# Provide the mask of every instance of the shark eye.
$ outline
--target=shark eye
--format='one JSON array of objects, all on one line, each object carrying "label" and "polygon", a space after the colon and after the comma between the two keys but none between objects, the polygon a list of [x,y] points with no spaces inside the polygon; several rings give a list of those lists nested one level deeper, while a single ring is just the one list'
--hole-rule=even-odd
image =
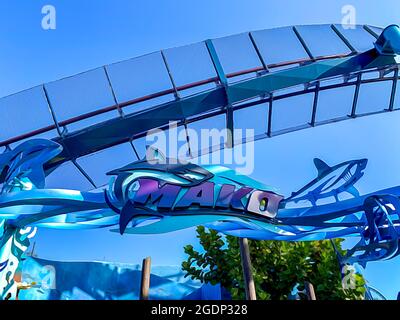
[{"label": "shark eye", "polygon": [[266,198],[264,198],[260,201],[260,205],[259,207],[260,211],[266,211],[267,207],[268,201]]},{"label": "shark eye", "polygon": [[191,173],[186,173],[182,174],[182,176],[191,180],[200,180],[204,177],[202,175],[195,173],[189,172]]},{"label": "shark eye", "polygon": [[134,181],[133,183],[129,185],[128,190],[128,197],[129,199],[133,199],[140,186],[138,181]]}]

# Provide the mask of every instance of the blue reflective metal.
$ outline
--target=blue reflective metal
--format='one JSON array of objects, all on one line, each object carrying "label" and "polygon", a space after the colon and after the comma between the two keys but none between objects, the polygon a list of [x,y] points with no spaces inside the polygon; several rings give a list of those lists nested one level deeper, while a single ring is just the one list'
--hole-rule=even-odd
[{"label": "blue reflective metal", "polygon": [[375,47],[380,54],[385,55],[396,55],[400,54],[400,27],[397,25],[391,25],[384,29],[384,30],[381,34],[377,40],[375,44]]},{"label": "blue reflective metal", "polygon": [[[15,298],[16,288],[13,277],[23,253],[29,245],[29,240],[34,234],[37,227],[64,229],[87,229],[119,226],[115,231],[133,234],[146,234],[170,232],[198,225],[203,225],[229,235],[254,239],[268,239],[290,241],[303,241],[327,239],[348,236],[362,237],[358,244],[340,258],[342,264],[358,262],[364,264],[369,261],[391,258],[399,254],[400,208],[400,186],[383,190],[360,196],[354,185],[362,176],[367,163],[366,159],[347,161],[331,167],[318,159],[314,160],[319,176],[285,199],[275,193],[273,188],[221,166],[198,166],[190,163],[182,164],[173,159],[164,158],[157,150],[148,150],[146,159],[134,162],[108,173],[113,176],[108,187],[101,190],[87,192],[63,189],[43,189],[46,172],[43,168],[45,162],[49,161],[61,152],[62,147],[52,141],[38,139],[24,142],[14,150],[5,153],[0,157],[1,179],[0,210],[1,228],[0,271],[1,299]],[[352,199],[340,201],[338,195],[344,192],[354,195]],[[326,204],[319,204],[320,199],[333,196],[336,201]],[[305,206],[290,208],[296,202],[306,202]]]},{"label": "blue reflective metal", "polygon": [[[362,176],[367,163],[366,159],[348,161],[331,167],[319,160],[315,161],[318,172],[318,177],[285,199],[268,186],[221,166],[198,166],[190,163],[182,164],[175,160],[157,156],[157,152],[153,150],[146,158],[110,172],[112,176],[108,187],[90,192],[64,189],[45,189],[45,177],[53,170],[55,165],[61,163],[73,154],[85,153],[89,149],[95,149],[93,143],[112,144],[113,129],[124,135],[132,117],[108,123],[107,131],[99,135],[100,126],[82,133],[86,138],[76,135],[62,141],[67,150],[56,142],[42,139],[35,139],[24,142],[13,150],[8,150],[0,156],[0,261],[0,299],[15,299],[17,288],[13,278],[22,256],[38,227],[82,229],[120,226],[115,230],[122,233],[145,234],[168,232],[182,229],[201,224],[229,235],[254,239],[268,239],[290,241],[303,241],[327,239],[348,236],[357,236],[361,238],[358,244],[341,257],[341,263],[365,262],[391,258],[399,254],[400,208],[400,185],[360,196],[354,185]],[[263,75],[251,80],[227,86],[223,90],[226,96],[221,95],[221,88],[204,96],[200,94],[191,99],[176,101],[170,107],[163,110],[160,122],[170,118],[173,107],[179,108],[184,116],[206,110],[219,100],[219,106],[305,82],[394,63],[398,59],[400,34],[398,26],[389,26],[382,34],[376,43],[376,48],[357,56],[312,63],[289,70]],[[150,114],[143,113],[135,119],[143,126]],[[341,201],[337,195],[344,192],[350,193],[354,198]],[[320,200],[333,195],[336,201],[326,204],[319,204]],[[304,207],[292,207],[298,201],[306,201]],[[82,139],[78,145],[76,138]]]}]

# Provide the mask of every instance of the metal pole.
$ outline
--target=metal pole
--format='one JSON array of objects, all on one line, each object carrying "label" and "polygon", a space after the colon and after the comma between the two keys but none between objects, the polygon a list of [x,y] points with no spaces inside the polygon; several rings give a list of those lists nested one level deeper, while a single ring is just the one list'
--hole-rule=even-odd
[{"label": "metal pole", "polygon": [[32,257],[34,257],[36,244],[36,240],[33,244],[32,249],[30,255]]},{"label": "metal pole", "polygon": [[310,282],[306,281],[305,282],[305,290],[309,301],[310,300],[316,300],[316,297],[313,285]]},{"label": "metal pole", "polygon": [[151,258],[152,257],[145,257],[147,258],[143,259],[142,270],[141,284],[140,293],[140,300],[148,300],[149,296],[150,278]]},{"label": "metal pole", "polygon": [[249,247],[248,240],[247,238],[239,238],[240,250],[244,280],[245,285],[246,299],[249,300],[256,300],[256,295],[255,286],[252,273],[251,270],[251,264]]}]

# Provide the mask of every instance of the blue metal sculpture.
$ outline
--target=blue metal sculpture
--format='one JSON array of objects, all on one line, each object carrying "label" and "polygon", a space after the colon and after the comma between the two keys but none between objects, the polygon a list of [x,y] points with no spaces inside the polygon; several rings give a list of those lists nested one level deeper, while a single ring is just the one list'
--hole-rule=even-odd
[{"label": "blue metal sculpture", "polygon": [[[10,194],[23,194],[23,192],[44,187],[45,177],[43,164],[61,152],[62,148],[58,144],[48,140],[32,140],[24,143],[13,150],[5,153],[0,156],[0,183],[2,183],[0,195],[1,199]],[[12,208],[5,208],[0,205],[2,212],[0,216],[0,299],[11,299],[15,298],[17,290],[16,284],[14,281],[14,275],[22,255],[27,249],[29,245],[29,239],[34,236],[36,229],[29,226],[19,226],[12,221],[21,215],[17,212],[12,210]]]},{"label": "blue metal sculpture", "polygon": [[376,42],[375,45],[376,50],[382,55],[396,55],[400,54],[400,29],[398,25],[391,25],[387,27],[386,27]]},{"label": "blue metal sculpture", "polygon": [[[109,173],[112,177],[108,188],[86,192],[70,190],[44,188],[46,172],[42,169],[44,164],[61,152],[61,146],[51,141],[39,139],[25,142],[12,151],[5,152],[0,158],[2,186],[0,198],[1,237],[0,258],[1,299],[15,298],[16,286],[13,277],[23,253],[29,245],[29,239],[34,235],[36,226],[63,229],[101,228],[120,225],[118,229],[112,230],[122,233],[140,234],[163,233],[199,225],[203,225],[229,235],[254,239],[267,239],[291,241],[319,240],[348,236],[360,236],[360,242],[341,259],[342,264],[391,258],[399,253],[398,241],[400,197],[400,186],[360,196],[353,186],[362,176],[367,163],[366,159],[349,161],[330,167],[318,159],[314,161],[318,170],[318,177],[285,199],[268,186],[221,166],[209,166],[201,167],[190,163],[180,164],[175,160],[164,157],[158,152],[149,148],[146,159],[132,163]],[[341,201],[338,196],[342,192],[350,192],[354,198]],[[335,198],[334,202],[320,205],[318,201],[329,196]],[[300,200],[309,204],[301,207],[290,207]]]},{"label": "blue metal sculpture", "polygon": [[[299,87],[312,88],[315,84],[330,78],[341,77],[346,77],[345,84],[357,85],[355,81],[349,81],[369,71],[395,69],[400,61],[398,46],[400,39],[400,27],[392,24],[385,29],[375,43],[371,42],[371,49],[366,51],[330,59],[312,59],[282,69],[259,73],[256,77],[252,77],[242,81],[229,82],[224,85],[219,85],[212,89],[199,92],[196,94],[184,96],[161,105],[156,108],[150,108],[127,114],[123,117],[108,120],[78,131],[55,138],[59,142],[67,148],[50,164],[55,166],[67,161],[86,155],[89,149],[92,152],[100,150],[107,146],[114,145],[124,142],[134,136],[138,136],[152,129],[166,127],[170,121],[177,121],[183,124],[189,119],[196,118],[200,115],[216,115],[217,110],[222,113],[225,108],[220,108],[231,105],[241,105],[247,100],[247,107],[269,102],[267,99],[257,99],[261,97],[266,97],[283,89]],[[274,131],[271,120],[264,137],[268,137],[280,133],[286,129]],[[222,84],[226,82],[226,75],[218,68],[218,79]],[[217,55],[211,54],[213,65],[217,66],[221,64]],[[304,127],[315,126],[315,112],[308,124],[304,123]],[[227,119],[226,128],[233,131],[233,121]],[[351,119],[357,115],[356,107],[350,113]],[[231,119],[229,115],[234,108],[226,108],[227,118]],[[213,49],[209,45],[213,43],[207,42],[209,52],[214,53]],[[234,136],[230,135],[229,143],[233,144]],[[386,110],[394,110],[392,105]],[[350,118],[343,115],[342,120]],[[307,89],[302,92],[307,94]]]},{"label": "blue metal sculpture", "polygon": [[[144,221],[153,221],[155,226],[153,232],[167,232],[210,222],[229,219],[235,220],[275,218],[279,204],[283,197],[273,192],[271,188],[246,177],[238,175],[233,171],[219,166],[209,166],[201,167],[190,163],[180,164],[174,159],[149,157],[150,149],[147,153],[147,159],[136,162],[109,173],[117,176],[106,193],[107,202],[120,217],[119,224],[121,233],[136,233],[141,231],[140,223]],[[153,227],[148,224],[145,233],[149,232]],[[127,225],[131,222],[131,227],[127,229]]]},{"label": "blue metal sculpture", "polygon": [[304,200],[309,200],[314,206],[317,200],[334,196],[337,201],[338,199],[338,195],[343,192],[347,192],[351,194],[355,197],[359,196],[359,191],[353,186],[363,175],[363,171],[367,164],[367,159],[347,161],[331,167],[321,160],[317,158],[313,160],[318,172],[318,176],[315,179],[299,190],[293,193],[286,201],[291,201],[298,202]]}]

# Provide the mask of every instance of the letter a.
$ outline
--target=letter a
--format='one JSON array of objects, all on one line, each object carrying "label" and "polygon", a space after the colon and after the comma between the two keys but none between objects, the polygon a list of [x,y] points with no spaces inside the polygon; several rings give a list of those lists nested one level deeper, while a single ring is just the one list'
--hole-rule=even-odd
[{"label": "letter a", "polygon": [[50,5],[45,5],[44,7],[43,5],[41,12],[46,15],[42,18],[41,24],[43,29],[46,30],[52,29],[52,30],[56,29],[56,10],[54,6]]}]

